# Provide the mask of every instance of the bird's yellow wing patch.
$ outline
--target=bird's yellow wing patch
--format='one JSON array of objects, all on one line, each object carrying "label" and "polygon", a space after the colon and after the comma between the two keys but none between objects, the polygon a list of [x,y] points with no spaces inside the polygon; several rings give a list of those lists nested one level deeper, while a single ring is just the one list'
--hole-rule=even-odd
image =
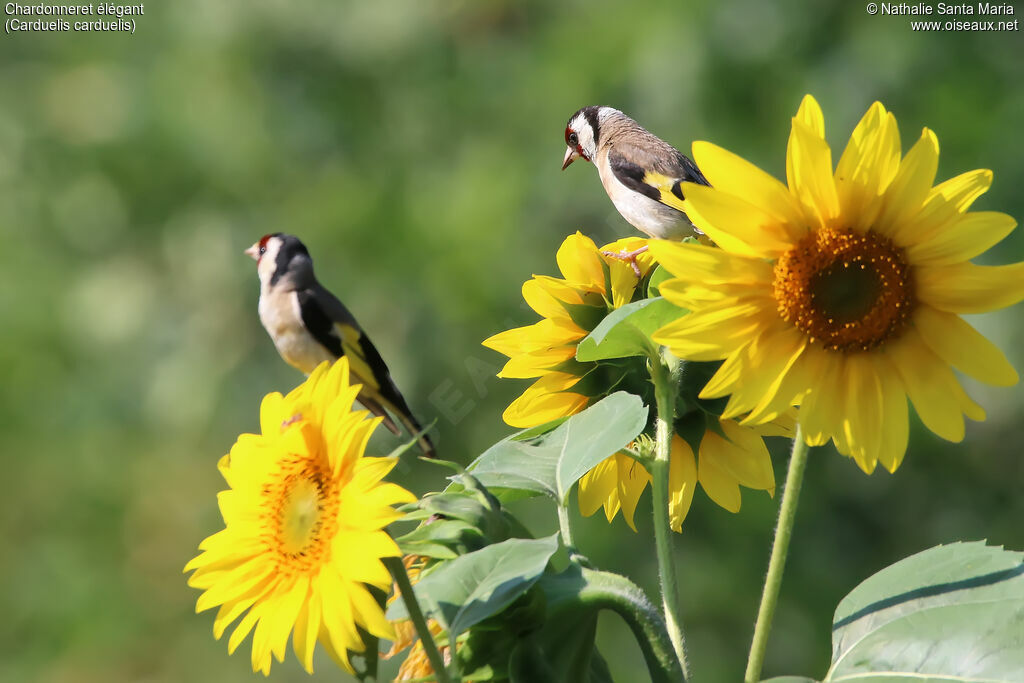
[{"label": "bird's yellow wing patch", "polygon": [[681,211],[685,212],[684,201],[682,197],[681,185],[682,181],[653,171],[647,171],[644,176],[642,182],[647,185],[657,190],[660,196],[659,201],[666,205]]},{"label": "bird's yellow wing patch", "polygon": [[357,328],[347,324],[338,323],[334,325],[342,341],[342,346],[345,356],[349,358],[351,372],[357,377],[360,383],[375,390],[380,390],[380,384],[375,376],[363,350],[361,342],[363,333]]}]

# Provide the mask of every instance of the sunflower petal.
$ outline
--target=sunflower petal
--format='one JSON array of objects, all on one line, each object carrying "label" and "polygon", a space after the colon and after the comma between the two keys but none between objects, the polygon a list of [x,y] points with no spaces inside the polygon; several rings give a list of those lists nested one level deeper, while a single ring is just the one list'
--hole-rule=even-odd
[{"label": "sunflower petal", "polygon": [[960,216],[948,225],[938,230],[929,237],[907,247],[906,253],[910,261],[916,264],[931,266],[947,265],[965,262],[983,253],[1003,239],[1013,231],[1017,224],[1016,220],[1007,214],[996,212],[971,212]]},{"label": "sunflower petal", "polygon": [[915,270],[917,293],[922,302],[940,310],[959,314],[982,313],[1012,305],[1024,299],[1024,262],[1000,266],[982,266],[971,263],[963,263],[944,266],[921,266]]},{"label": "sunflower petal", "polygon": [[787,175],[791,192],[802,207],[805,220],[810,228],[820,228],[831,227],[839,215],[839,204],[835,182],[833,177],[831,153],[829,146],[820,135],[810,127],[794,117],[787,153]]}]

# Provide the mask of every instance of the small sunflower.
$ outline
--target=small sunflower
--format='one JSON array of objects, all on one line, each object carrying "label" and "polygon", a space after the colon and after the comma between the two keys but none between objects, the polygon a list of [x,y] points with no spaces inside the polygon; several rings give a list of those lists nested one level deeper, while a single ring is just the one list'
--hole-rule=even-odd
[{"label": "small sunflower", "polygon": [[536,378],[535,382],[504,411],[503,418],[512,427],[528,428],[573,415],[611,391],[630,376],[623,363],[580,362],[575,359],[577,345],[612,311],[643,296],[638,284],[653,268],[653,260],[647,252],[637,256],[638,277],[630,264],[603,252],[634,251],[646,245],[646,240],[639,238],[620,239],[599,249],[591,239],[578,232],[565,239],[555,256],[563,278],[536,275],[523,285],[522,292],[525,300],[543,319],[535,324],[505,331],[484,340],[483,345],[511,358],[497,376],[507,378]]},{"label": "small sunflower", "polygon": [[[739,511],[741,504],[740,486],[768,492],[774,496],[775,482],[770,455],[762,437],[792,435],[792,430],[781,425],[782,421],[750,428],[727,419],[718,421],[718,429],[708,429],[702,436],[696,457],[690,444],[678,435],[672,437],[669,473],[669,516],[671,528],[678,533],[688,512],[698,483],[716,504],[734,513]],[[621,508],[626,523],[635,531],[633,516],[641,495],[651,480],[649,473],[634,459],[621,452],[610,457],[586,474],[579,482],[579,501],[581,514],[590,516],[603,507],[607,519],[611,521]]]},{"label": "small sunflower", "polygon": [[314,648],[318,641],[340,666],[352,673],[348,653],[366,649],[357,627],[384,639],[395,635],[370,587],[387,590],[392,580],[381,559],[402,554],[383,528],[401,516],[391,505],[416,499],[400,486],[380,481],[395,466],[395,459],[364,457],[365,446],[381,418],[367,419],[368,412],[351,408],[361,386],[350,384],[347,358],[328,366],[325,362],[289,395],[267,394],[261,405],[261,434],[243,434],[218,466],[230,487],[217,496],[225,528],[200,543],[201,553],[184,568],[194,572],[187,583],[204,591],[197,600],[197,612],[219,606],[213,629],[218,640],[230,624],[241,617],[228,642],[229,654],[254,630],[252,657],[253,670],[269,675],[272,655],[282,662],[289,636],[293,632],[293,651],[310,674]]},{"label": "small sunflower", "polygon": [[820,445],[832,439],[840,453],[851,456],[869,474],[879,462],[893,472],[904,457],[908,439],[908,396],[924,424],[942,438],[955,442],[964,438],[964,416],[983,421],[986,412],[967,396],[950,367],[992,385],[1013,385],[1019,377],[1000,350],[958,316],[1002,308],[1024,299],[1024,263],[984,267],[969,262],[1015,229],[1015,219],[998,212],[968,212],[973,201],[991,186],[992,171],[975,169],[934,186],[939,142],[927,127],[914,147],[902,158],[896,119],[877,101],[859,122],[833,173],[831,152],[824,139],[824,118],[816,101],[807,95],[792,123],[787,159],[788,187],[748,162],[707,142],[694,143],[694,157],[713,187],[685,186],[686,201],[678,204],[720,248],[651,241],[651,253],[677,279],[661,284],[662,295],[691,312],[658,331],[653,337],[683,359],[725,361],[702,391],[701,398],[730,396],[722,418],[742,417],[741,424],[764,424],[795,404],[807,444]]}]

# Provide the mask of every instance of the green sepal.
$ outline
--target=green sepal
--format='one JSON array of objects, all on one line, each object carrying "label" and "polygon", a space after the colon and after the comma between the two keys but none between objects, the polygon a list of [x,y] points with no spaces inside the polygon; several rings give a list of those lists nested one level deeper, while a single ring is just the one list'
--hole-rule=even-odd
[{"label": "green sepal", "polygon": [[591,330],[601,322],[608,313],[608,309],[602,300],[599,305],[595,305],[586,303],[580,304],[572,304],[564,302],[559,302],[568,314],[574,323],[583,330]]},{"label": "green sepal", "polygon": [[509,683],[553,683],[567,681],[565,678],[557,677],[547,661],[547,655],[533,636],[527,636],[519,639],[510,654],[508,668]]},{"label": "green sepal", "polygon": [[674,422],[674,430],[677,435],[689,444],[694,454],[698,454],[703,437],[708,428],[709,418],[701,411],[695,410],[677,418]]},{"label": "green sepal", "polygon": [[720,416],[728,401],[728,396],[714,399],[705,399],[699,398],[699,394],[722,365],[722,361],[707,362],[682,360],[681,375],[679,390],[677,397],[677,414],[684,414],[693,410],[700,410],[711,415]]}]

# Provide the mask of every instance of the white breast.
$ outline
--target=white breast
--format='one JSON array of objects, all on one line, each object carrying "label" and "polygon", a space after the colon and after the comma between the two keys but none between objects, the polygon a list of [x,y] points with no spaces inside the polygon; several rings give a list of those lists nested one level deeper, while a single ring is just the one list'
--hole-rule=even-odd
[{"label": "white breast", "polygon": [[597,165],[603,186],[618,211],[630,224],[651,237],[662,239],[680,239],[694,234],[693,226],[683,213],[665,205],[627,187],[619,181],[611,170],[606,152],[599,157]]},{"label": "white breast", "polygon": [[292,291],[270,291],[264,287],[259,302],[259,315],[261,322],[284,360],[304,373],[308,374],[325,360],[336,360],[332,354],[309,334],[302,322],[301,312],[296,292]]}]

